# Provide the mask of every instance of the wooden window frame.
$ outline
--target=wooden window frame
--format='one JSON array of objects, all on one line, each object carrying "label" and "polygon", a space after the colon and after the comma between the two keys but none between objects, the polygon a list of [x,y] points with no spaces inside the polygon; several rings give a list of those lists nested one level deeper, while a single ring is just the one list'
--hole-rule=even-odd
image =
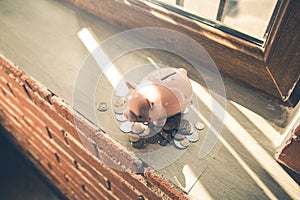
[{"label": "wooden window frame", "polygon": [[[284,102],[289,102],[292,92],[295,88],[296,84],[299,80],[300,70],[300,33],[300,0],[279,0],[269,26],[268,36],[263,46],[240,38],[210,25],[181,15],[176,12],[146,0],[66,0],[93,13],[98,15],[107,21],[121,26],[127,28],[150,27],[163,27],[179,31],[191,37],[201,44],[211,56],[221,72],[246,83],[275,97],[280,99]],[[296,96],[297,103],[300,96]]]}]

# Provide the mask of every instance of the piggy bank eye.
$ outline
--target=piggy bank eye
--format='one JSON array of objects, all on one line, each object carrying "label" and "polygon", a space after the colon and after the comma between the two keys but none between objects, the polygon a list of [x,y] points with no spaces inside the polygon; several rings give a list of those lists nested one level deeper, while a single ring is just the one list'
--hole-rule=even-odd
[{"label": "piggy bank eye", "polygon": [[140,115],[137,117],[141,119],[143,117]]}]

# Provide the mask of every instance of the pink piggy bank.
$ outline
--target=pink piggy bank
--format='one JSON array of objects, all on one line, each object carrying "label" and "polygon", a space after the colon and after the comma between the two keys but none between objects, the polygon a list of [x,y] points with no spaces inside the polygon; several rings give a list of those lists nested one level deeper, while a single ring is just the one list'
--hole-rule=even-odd
[{"label": "pink piggy bank", "polygon": [[130,121],[148,123],[152,122],[155,126],[163,126],[165,123],[167,118],[176,114],[184,111],[187,106],[191,103],[193,92],[191,84],[189,79],[187,75],[187,71],[181,68],[177,69],[178,68],[165,67],[167,68],[161,68],[150,73],[142,80],[138,86],[136,86],[130,82],[126,82],[127,86],[131,91],[127,96],[128,109],[125,113],[126,118]]}]

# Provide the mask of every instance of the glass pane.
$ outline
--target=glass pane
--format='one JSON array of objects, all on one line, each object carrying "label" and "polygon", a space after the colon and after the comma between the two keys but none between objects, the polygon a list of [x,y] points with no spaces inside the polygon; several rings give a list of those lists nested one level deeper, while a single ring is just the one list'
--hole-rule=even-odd
[{"label": "glass pane", "polygon": [[201,21],[209,21],[214,23],[218,25],[217,27],[236,35],[252,41],[252,40],[256,43],[262,44],[265,39],[266,33],[267,28],[272,15],[278,0],[208,0],[158,0],[149,0],[159,4],[165,7],[173,10],[187,16],[192,16],[197,19]]}]

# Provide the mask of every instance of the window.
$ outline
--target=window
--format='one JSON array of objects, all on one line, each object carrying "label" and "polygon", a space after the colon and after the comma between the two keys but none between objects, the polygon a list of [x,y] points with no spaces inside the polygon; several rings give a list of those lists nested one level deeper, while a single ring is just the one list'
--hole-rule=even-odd
[{"label": "window", "polygon": [[[245,38],[240,35],[234,35],[230,30],[204,19],[201,22],[192,16],[187,16],[169,6],[144,0],[101,0],[93,1],[93,5],[87,0],[76,1],[72,0],[68,0],[88,9],[104,18],[108,21],[128,28],[147,27],[151,26],[156,27],[164,27],[185,33],[194,39],[202,45],[212,57],[221,72],[246,83],[275,97],[280,99],[285,102],[291,101],[291,95],[299,79],[300,71],[300,20],[300,1],[296,0],[278,0],[268,28],[268,35],[263,43],[253,40]],[[107,9],[97,9],[97,5],[105,5]],[[300,99],[298,95],[296,102]]]}]

